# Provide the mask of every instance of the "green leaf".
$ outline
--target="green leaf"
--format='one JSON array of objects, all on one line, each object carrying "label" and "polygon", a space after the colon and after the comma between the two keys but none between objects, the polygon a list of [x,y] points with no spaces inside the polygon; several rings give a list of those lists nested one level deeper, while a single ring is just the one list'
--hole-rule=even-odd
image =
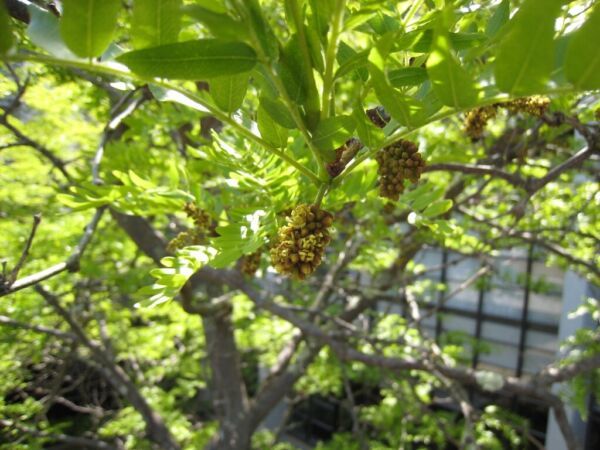
[{"label": "green leaf", "polygon": [[413,98],[403,94],[397,91],[388,84],[382,73],[372,67],[369,73],[371,73],[373,85],[378,100],[388,113],[399,123],[404,126],[413,127],[420,125],[424,119],[424,107],[423,103]]},{"label": "green leaf", "polygon": [[133,11],[131,35],[134,48],[143,48],[157,46],[177,42],[181,24],[181,0],[135,0],[133,6]]},{"label": "green leaf", "polygon": [[241,107],[247,91],[249,79],[249,73],[245,73],[210,79],[210,93],[217,106],[222,110],[229,113],[232,113]]},{"label": "green leaf", "polygon": [[273,120],[271,116],[262,104],[259,107],[257,114],[257,124],[262,138],[271,144],[276,147],[287,147],[288,131],[282,127]]},{"label": "green leaf", "polygon": [[457,109],[472,105],[477,101],[477,93],[474,81],[467,71],[461,66],[458,60],[451,50],[449,40],[444,28],[439,26],[436,32],[432,48],[432,52],[427,62],[427,72],[434,91],[440,100],[446,105],[451,106]]},{"label": "green leaf", "polygon": [[486,35],[490,37],[496,36],[502,27],[508,22],[510,15],[510,0],[503,0],[496,8],[487,25],[486,30]]},{"label": "green leaf", "polygon": [[279,55],[279,41],[270,25],[265,19],[263,15],[263,11],[258,0],[243,0],[243,4],[248,16],[250,22],[247,26],[251,27],[255,33],[262,49],[271,61],[275,61]]},{"label": "green leaf", "polygon": [[388,73],[388,79],[391,85],[395,87],[414,86],[419,85],[428,80],[427,70],[422,67],[404,67],[404,68],[393,70]]},{"label": "green leaf", "polygon": [[283,50],[279,64],[279,73],[290,99],[295,103],[300,104],[304,104],[307,99],[308,89],[308,82],[303,75],[305,72],[304,62],[297,35],[293,35]]},{"label": "green leaf", "polygon": [[132,51],[119,56],[117,60],[126,65],[133,71],[144,77],[160,77],[173,79],[198,80],[242,73],[250,71],[256,63],[256,54],[252,48],[242,42],[227,42],[215,39],[202,39]]},{"label": "green leaf", "polygon": [[181,104],[189,108],[197,110],[201,112],[206,113],[211,112],[205,106],[192,99],[178,91],[163,88],[149,82],[148,87],[154,98],[161,102],[172,102]]},{"label": "green leaf", "polygon": [[165,257],[161,261],[164,267],[151,270],[150,274],[156,279],[153,285],[144,288],[137,292],[140,294],[149,296],[149,299],[136,306],[154,307],[171,300],[177,295],[191,276],[211,261],[216,256],[216,251],[214,248],[205,246],[191,246],[177,251],[176,257]]},{"label": "green leaf", "polygon": [[565,69],[567,79],[573,83],[578,89],[600,89],[600,52],[598,48],[600,41],[600,4],[596,4],[590,16],[580,29],[573,34],[568,47],[566,56]]},{"label": "green leaf", "polygon": [[243,255],[252,253],[260,248],[264,243],[264,238],[267,231],[274,218],[272,214],[267,213],[263,210],[253,210],[245,211],[242,209],[235,209],[229,212],[232,220],[229,224],[217,227],[217,232],[219,236],[211,241],[212,244],[218,252],[217,256],[211,261],[210,266],[217,268],[223,268],[228,266]]},{"label": "green leaf", "polygon": [[112,41],[117,22],[117,17],[121,4],[121,0],[63,0],[63,15],[60,22],[61,35],[68,48],[81,57],[95,57],[100,56]]},{"label": "green leaf", "polygon": [[[403,50],[410,50],[417,53],[426,53],[430,51],[433,43],[434,33],[434,29],[415,30],[405,34],[394,43],[394,51]],[[448,33],[451,47],[457,51],[465,50],[480,45],[488,39],[483,33]]]},{"label": "green leaf", "polygon": [[368,60],[369,50],[357,52],[344,42],[342,40],[339,44],[338,51],[336,57],[339,67],[335,74],[335,79],[342,77],[347,74],[353,72],[359,80],[366,81],[369,75],[366,67]]},{"label": "green leaf", "polygon": [[75,59],[76,57],[67,47],[60,34],[60,26],[58,18],[53,14],[48,11],[41,8],[34,4],[28,5],[28,11],[30,15],[30,21],[27,30],[27,35],[32,42],[49,53],[55,56],[67,59]]},{"label": "green leaf", "polygon": [[14,39],[12,33],[8,14],[5,7],[4,2],[0,3],[0,54],[6,53],[12,47]]},{"label": "green leaf", "polygon": [[356,131],[360,140],[361,140],[362,144],[369,148],[373,148],[381,142],[383,141],[384,135],[383,130],[375,126],[367,117],[364,106],[360,100],[357,100],[355,104],[352,116],[354,119],[356,126]]},{"label": "green leaf", "polygon": [[239,40],[247,37],[247,30],[240,21],[235,20],[227,14],[213,11],[205,7],[195,4],[184,6],[183,12],[202,24],[206,27],[215,38],[230,40]]},{"label": "green leaf", "polygon": [[305,32],[310,53],[312,64],[317,71],[322,74],[325,70],[321,44],[317,31],[314,27],[305,27]]},{"label": "green leaf", "polygon": [[423,211],[422,215],[427,218],[432,218],[443,214],[452,208],[453,202],[449,199],[441,199],[431,204]]},{"label": "green leaf", "polygon": [[370,53],[369,58],[369,71],[371,75],[371,81],[377,97],[381,104],[391,116],[403,126],[414,127],[422,123],[424,119],[424,106],[422,102],[401,93],[390,86],[383,71],[385,64],[385,60],[381,53],[377,48],[373,48]]},{"label": "green leaf", "polygon": [[332,151],[340,146],[347,141],[351,137],[356,125],[354,119],[349,116],[338,116],[325,119],[320,122],[315,131],[313,137],[313,144],[319,149],[326,152]]},{"label": "green leaf", "polygon": [[431,185],[429,188],[429,192],[424,192],[415,199],[411,204],[411,208],[416,211],[420,211],[425,208],[431,205],[442,197],[443,197],[445,190],[442,188],[437,188],[431,189]]},{"label": "green leaf", "polygon": [[503,91],[519,95],[525,95],[543,91],[552,71],[555,53],[554,30],[555,20],[560,10],[560,4],[562,0],[526,0],[515,16],[507,26],[507,33],[501,41],[495,64],[496,85]]},{"label": "green leaf", "polygon": [[285,105],[281,101],[269,98],[269,97],[264,96],[260,98],[260,104],[268,113],[272,120],[282,127],[289,129],[293,129],[297,128],[296,123]]}]

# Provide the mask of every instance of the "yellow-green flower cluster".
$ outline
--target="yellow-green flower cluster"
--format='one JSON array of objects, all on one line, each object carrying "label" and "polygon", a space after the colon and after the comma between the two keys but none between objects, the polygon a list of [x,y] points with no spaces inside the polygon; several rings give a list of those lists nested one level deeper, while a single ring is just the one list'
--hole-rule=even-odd
[{"label": "yellow-green flower cluster", "polygon": [[194,223],[194,228],[179,233],[175,238],[171,240],[167,246],[167,252],[174,253],[179,249],[193,245],[199,245],[205,242],[205,240],[211,225],[211,219],[209,214],[204,210],[200,208],[195,204],[190,202],[185,205],[183,209],[186,214]]}]

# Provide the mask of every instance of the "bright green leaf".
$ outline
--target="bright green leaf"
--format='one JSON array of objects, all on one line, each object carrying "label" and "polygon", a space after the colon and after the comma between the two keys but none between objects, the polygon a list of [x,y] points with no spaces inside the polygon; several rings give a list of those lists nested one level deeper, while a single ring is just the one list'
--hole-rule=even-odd
[{"label": "bright green leaf", "polygon": [[554,27],[555,20],[560,10],[561,0],[526,0],[515,16],[507,26],[507,32],[500,44],[495,64],[495,70],[496,84],[502,91],[520,95],[532,94],[544,90],[553,68],[553,63],[555,54]]},{"label": "bright green leaf", "polygon": [[225,112],[232,113],[241,107],[248,87],[249,77],[249,73],[243,73],[234,75],[214,78],[210,80],[210,93],[217,106]]},{"label": "bright green leaf", "polygon": [[332,151],[340,146],[350,138],[355,128],[355,122],[353,118],[349,116],[338,116],[336,117],[329,118],[320,122],[315,131],[313,137],[313,142],[317,148],[323,151]]},{"label": "bright green leaf", "polygon": [[126,65],[133,71],[144,77],[161,77],[173,79],[183,79],[196,80],[236,74],[250,71],[256,63],[256,54],[252,48],[242,42],[227,42],[215,39],[204,39],[171,44],[129,52],[119,56],[117,60]]},{"label": "bright green leaf", "polygon": [[565,68],[567,79],[573,83],[578,89],[600,89],[600,52],[599,48],[600,38],[600,4],[597,4],[589,17],[582,27],[573,35],[568,46],[566,57]]},{"label": "bright green leaf", "polygon": [[393,70],[388,73],[388,79],[391,85],[395,87],[414,86],[419,85],[428,80],[427,70],[422,67],[404,67],[404,68]]},{"label": "bright green leaf", "polygon": [[435,202],[431,204],[423,211],[422,215],[427,218],[432,218],[443,214],[452,208],[453,202],[449,199],[442,199]]},{"label": "bright green leaf", "polygon": [[157,46],[177,42],[178,37],[181,25],[181,0],[135,0],[133,6],[132,28],[131,33],[134,48],[143,48]]},{"label": "bright green leaf", "polygon": [[476,102],[477,97],[477,93],[474,81],[470,75],[460,64],[457,58],[452,52],[447,35],[442,27],[438,27],[434,40],[432,48],[432,52],[427,62],[427,71],[434,91],[440,100],[446,105],[451,106],[457,109],[469,106]]},{"label": "bright green leaf", "polygon": [[117,15],[121,6],[121,0],[63,0],[63,15],[60,21],[60,29],[62,38],[69,48],[77,55],[81,57],[96,57],[101,55],[112,41],[117,22]]},{"label": "bright green leaf", "polygon": [[257,125],[263,139],[276,147],[284,147],[287,145],[288,131],[276,123],[271,117],[262,104],[257,111]]},{"label": "bright green leaf", "polygon": [[138,291],[139,294],[149,296],[148,300],[136,306],[154,307],[162,303],[172,300],[178,293],[192,275],[210,262],[216,256],[216,249],[204,246],[191,246],[177,251],[176,257],[165,257],[161,261],[164,267],[153,269],[150,273],[155,279],[154,284]]},{"label": "bright green leaf", "polygon": [[508,21],[510,16],[510,0],[503,0],[496,8],[487,25],[486,30],[486,35],[493,38]]},{"label": "bright green leaf", "polygon": [[296,123],[285,105],[281,101],[264,96],[260,100],[260,104],[268,113],[272,120],[281,126],[288,129],[293,129],[297,128]]},{"label": "bright green leaf", "polygon": [[184,7],[183,12],[206,27],[215,38],[234,40],[239,40],[245,38],[247,34],[246,28],[242,26],[241,22],[235,20],[227,14],[216,12],[196,4],[191,4]]}]

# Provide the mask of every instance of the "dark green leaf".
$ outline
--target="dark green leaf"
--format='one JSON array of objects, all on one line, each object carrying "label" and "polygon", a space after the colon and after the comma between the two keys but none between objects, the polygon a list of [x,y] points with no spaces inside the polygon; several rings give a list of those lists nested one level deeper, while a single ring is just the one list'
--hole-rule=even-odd
[{"label": "dark green leaf", "polygon": [[288,131],[275,122],[265,108],[261,105],[258,110],[257,115],[257,125],[263,139],[276,147],[287,147]]},{"label": "dark green leaf", "polygon": [[600,4],[597,4],[588,19],[578,31],[573,34],[567,49],[565,68],[567,79],[573,83],[578,89],[600,89],[600,52],[599,48],[600,42]]},{"label": "dark green leaf", "polygon": [[269,23],[264,18],[260,4],[258,0],[244,0],[243,3],[251,23],[249,24],[253,29],[256,34],[262,49],[272,62],[278,58],[279,52],[279,42]]},{"label": "dark green leaf", "polygon": [[508,26],[507,33],[501,41],[495,64],[495,70],[496,84],[502,91],[520,95],[530,94],[544,90],[553,68],[553,64],[555,53],[555,42],[553,41],[555,20],[560,10],[560,4],[562,0],[526,0]]},{"label": "dark green leaf", "polygon": [[475,103],[477,98],[477,93],[475,84],[469,73],[461,66],[457,58],[452,52],[446,32],[442,27],[438,27],[432,48],[432,52],[427,62],[427,72],[435,93],[444,104],[458,109],[464,107],[469,106]]},{"label": "dark green leaf", "polygon": [[13,37],[10,25],[9,18],[7,11],[6,10],[3,1],[0,5],[0,54],[6,53],[12,47],[13,43]]},{"label": "dark green leaf", "polygon": [[375,33],[382,35],[386,34],[386,33],[398,31],[400,29],[400,25],[398,21],[387,15],[382,13],[379,9],[376,14],[371,17],[368,21],[369,24]]},{"label": "dark green leaf", "polygon": [[308,92],[307,81],[303,75],[305,72],[303,65],[303,58],[299,47],[297,35],[293,35],[287,44],[281,55],[281,59],[279,65],[279,72],[288,95],[293,102],[298,104],[302,104],[306,101]]},{"label": "dark green leaf", "polygon": [[249,78],[249,74],[247,71],[246,73],[214,78],[210,80],[210,93],[217,106],[222,110],[229,113],[232,113],[241,107],[248,87]]},{"label": "dark green leaf", "polygon": [[225,13],[218,13],[195,4],[185,6],[183,11],[188,15],[205,26],[215,38],[237,40],[244,39],[247,35],[247,30],[239,21],[235,20]]},{"label": "dark green leaf", "polygon": [[320,73],[323,73],[325,69],[320,40],[316,30],[312,27],[305,27],[305,32],[310,52],[311,59],[313,67]]},{"label": "dark green leaf", "polygon": [[294,129],[297,127],[295,122],[285,105],[281,101],[263,96],[260,100],[261,105],[268,113],[273,121],[274,121],[281,126],[288,129]]},{"label": "dark green leaf", "polygon": [[410,127],[415,127],[422,123],[424,119],[424,106],[420,101],[396,91],[388,82],[382,70],[384,66],[383,59],[377,50],[373,49],[370,54],[369,59],[369,71],[371,75],[372,84],[379,102],[392,117],[402,125]]},{"label": "dark green leaf", "polygon": [[344,42],[342,40],[339,44],[338,50],[336,58],[339,66],[335,74],[336,79],[354,71],[357,77],[363,81],[368,80],[368,71],[366,68],[368,61],[369,50],[357,52]]},{"label": "dark green leaf", "polygon": [[364,106],[361,101],[356,101],[354,109],[353,116],[356,126],[356,131],[360,140],[366,147],[373,148],[383,140],[384,136],[383,130],[375,126],[366,115]]},{"label": "dark green leaf", "polygon": [[121,4],[121,0],[63,0],[63,13],[60,23],[61,36],[68,47],[77,55],[81,57],[95,57],[100,56],[112,41],[117,22],[117,17]]},{"label": "dark green leaf", "polygon": [[502,27],[508,22],[510,15],[510,0],[503,0],[496,8],[487,25],[486,30],[486,35],[490,37],[496,36]]},{"label": "dark green leaf", "polygon": [[252,48],[242,42],[227,42],[215,39],[205,39],[172,44],[129,52],[124,54],[116,59],[126,65],[133,71],[144,77],[160,77],[174,79],[198,80],[242,73],[250,71],[256,63],[256,54]]},{"label": "dark green leaf", "polygon": [[135,0],[133,6],[132,28],[131,33],[133,46],[136,48],[143,48],[157,46],[177,42],[181,24],[181,0]]},{"label": "dark green leaf", "polygon": [[317,148],[325,152],[334,150],[351,138],[356,125],[354,119],[349,116],[339,116],[325,119],[320,122],[315,131],[313,137],[313,142]]},{"label": "dark green leaf", "polygon": [[428,79],[427,70],[422,67],[404,67],[404,68],[393,70],[388,73],[388,79],[391,85],[395,87],[413,86],[420,85]]}]

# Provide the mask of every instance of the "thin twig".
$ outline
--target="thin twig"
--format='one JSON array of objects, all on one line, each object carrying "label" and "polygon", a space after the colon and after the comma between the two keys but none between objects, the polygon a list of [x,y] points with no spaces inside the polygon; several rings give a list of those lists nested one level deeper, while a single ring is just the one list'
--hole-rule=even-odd
[{"label": "thin twig", "polygon": [[79,270],[79,263],[97,228],[99,222],[106,208],[105,205],[97,209],[92,219],[85,228],[84,233],[75,249],[69,257],[64,261],[34,274],[22,278],[17,280],[7,289],[0,290],[0,297],[7,295],[39,283],[47,279],[55,276],[65,271],[75,272]]},{"label": "thin twig", "polygon": [[39,213],[33,216],[33,222],[31,230],[25,246],[19,260],[12,270],[10,275],[8,279],[8,284],[5,288],[9,288],[14,283],[18,276],[19,272],[23,266],[29,254],[34,237],[38,227],[41,221],[41,214]]}]

